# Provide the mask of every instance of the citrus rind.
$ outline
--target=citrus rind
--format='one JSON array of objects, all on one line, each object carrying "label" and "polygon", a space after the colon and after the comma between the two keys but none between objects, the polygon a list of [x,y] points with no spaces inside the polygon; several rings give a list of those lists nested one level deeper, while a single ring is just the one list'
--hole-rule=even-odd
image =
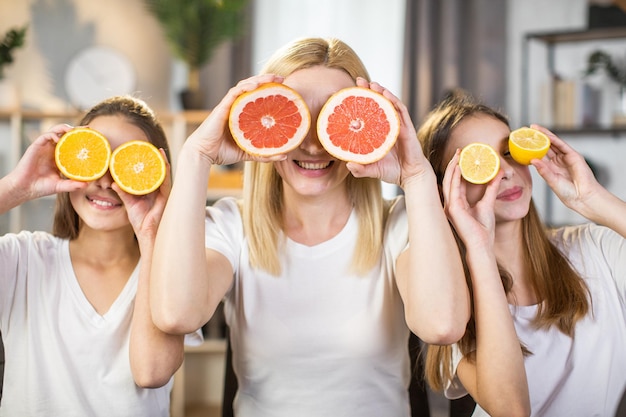
[{"label": "citrus rind", "polygon": [[[334,93],[323,106],[318,117],[317,126],[317,132],[320,142],[329,154],[340,160],[362,164],[369,164],[380,160],[389,152],[396,142],[400,129],[400,120],[393,103],[381,94],[370,89],[361,87],[349,87]],[[380,123],[376,127],[373,123]]]},{"label": "citrus rind", "polygon": [[266,157],[287,153],[300,145],[308,133],[311,123],[311,117],[308,107],[299,93],[284,84],[276,83],[266,83],[256,89],[242,94],[236,99],[231,107],[229,115],[229,129],[233,138],[238,146],[247,153],[255,156]]}]

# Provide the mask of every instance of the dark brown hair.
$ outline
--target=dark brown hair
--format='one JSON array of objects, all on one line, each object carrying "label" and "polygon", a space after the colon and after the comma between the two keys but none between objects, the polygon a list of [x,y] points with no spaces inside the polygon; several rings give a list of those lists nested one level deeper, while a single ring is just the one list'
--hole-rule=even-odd
[{"label": "dark brown hair", "polygon": [[[536,328],[545,328],[555,325],[563,333],[573,337],[575,324],[589,312],[590,304],[588,288],[583,280],[570,264],[568,260],[548,238],[545,228],[531,199],[528,213],[522,220],[524,263],[529,281],[539,302],[537,314],[533,322]],[[471,96],[457,92],[446,97],[426,118],[418,132],[418,137],[422,144],[424,153],[431,163],[441,186],[444,173],[448,162],[444,158],[449,139],[454,128],[465,118],[475,115],[487,115],[509,126],[507,117],[499,112],[474,100]],[[451,362],[451,350],[449,346],[429,346],[426,358],[426,378],[433,389],[441,390],[452,377]],[[473,314],[465,334],[459,343],[459,347],[462,353],[472,360],[473,356],[471,352],[475,347],[476,333]],[[500,273],[505,291],[509,294],[512,284],[510,274],[499,265]],[[465,263],[465,248],[460,239],[456,236]],[[465,265],[466,276],[470,292],[472,287],[467,265]]]},{"label": "dark brown hair", "polygon": [[[146,135],[149,141],[158,148],[163,148],[169,161],[170,153],[165,133],[153,110],[142,100],[129,96],[114,96],[99,103],[89,110],[78,123],[79,126],[86,126],[99,116],[118,116],[123,117],[131,123],[141,129]],[[75,239],[78,235],[80,224],[80,220],[70,201],[69,193],[59,193],[57,197],[53,225],[53,234],[59,238]]]}]

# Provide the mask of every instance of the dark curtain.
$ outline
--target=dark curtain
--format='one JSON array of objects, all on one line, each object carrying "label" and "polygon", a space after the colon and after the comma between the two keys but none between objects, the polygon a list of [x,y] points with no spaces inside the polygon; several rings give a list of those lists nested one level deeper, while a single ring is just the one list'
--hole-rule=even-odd
[{"label": "dark curtain", "polygon": [[[506,111],[504,108],[506,97],[506,2],[499,0],[406,0],[402,99],[408,107],[414,123],[419,126],[425,116],[446,93],[455,88],[461,88],[469,92],[487,105]],[[450,417],[471,416],[475,404],[469,395],[459,400],[450,401]],[[414,386],[422,377],[418,369],[413,381]]]},{"label": "dark curtain", "polygon": [[204,93],[204,107],[211,110],[222,99],[229,89],[239,81],[252,76],[252,45],[253,21],[255,2],[254,0],[250,0],[243,14],[243,18],[247,21],[246,27],[241,35],[235,39],[226,42],[216,49],[215,54],[210,61],[201,71],[201,88]]},{"label": "dark curtain", "polygon": [[506,2],[499,0],[406,0],[403,76],[402,98],[407,105],[415,124],[419,125],[426,114],[448,91],[454,88],[463,88],[488,105],[500,109],[504,108],[506,97]]}]

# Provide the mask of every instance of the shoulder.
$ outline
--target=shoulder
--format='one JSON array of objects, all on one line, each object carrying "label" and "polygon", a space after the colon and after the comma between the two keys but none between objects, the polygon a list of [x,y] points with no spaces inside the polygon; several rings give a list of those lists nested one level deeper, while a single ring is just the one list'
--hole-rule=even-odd
[{"label": "shoulder", "polygon": [[397,246],[398,250],[403,250],[408,242],[408,218],[406,209],[404,196],[396,196],[393,200],[385,200],[385,214],[386,212],[385,231],[385,243],[387,247],[390,244]]},{"label": "shoulder", "polygon": [[600,249],[612,247],[616,245],[624,246],[624,238],[613,230],[609,228],[591,223],[588,223],[580,225],[563,227],[549,231],[549,237],[553,243],[563,250],[568,252],[575,249],[583,250],[595,247]]},{"label": "shoulder", "polygon": [[626,240],[616,232],[609,228],[590,223],[582,225],[564,227],[551,231],[550,237],[552,241],[577,269],[587,275],[599,269],[606,274],[626,277]]},{"label": "shoulder", "polygon": [[18,233],[9,233],[0,237],[0,250],[10,250],[10,249],[23,251],[24,250],[42,250],[55,248],[64,240],[51,235],[50,233],[38,231],[37,232],[23,231]]},{"label": "shoulder", "polygon": [[233,197],[225,197],[218,200],[212,205],[206,208],[206,213],[208,218],[216,219],[227,219],[232,218],[241,219],[241,214],[240,205],[237,199]]},{"label": "shoulder", "polygon": [[408,222],[404,195],[401,195],[396,197],[391,200],[385,200],[385,211],[387,216],[386,223],[388,225],[394,225],[398,223],[404,223]]},{"label": "shoulder", "polygon": [[239,201],[232,197],[225,197],[215,202],[213,205],[206,208],[205,229],[205,247],[217,250],[223,253],[229,248],[239,248],[244,238],[243,223]]}]

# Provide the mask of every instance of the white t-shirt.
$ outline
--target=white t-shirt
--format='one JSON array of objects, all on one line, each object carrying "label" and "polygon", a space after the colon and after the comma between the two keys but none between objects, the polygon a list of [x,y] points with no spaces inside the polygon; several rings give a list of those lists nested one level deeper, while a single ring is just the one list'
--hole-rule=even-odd
[{"label": "white t-shirt", "polygon": [[[591,294],[592,313],[577,323],[573,340],[555,328],[536,330],[531,323],[536,314],[537,306],[510,306],[518,336],[533,354],[525,357],[525,367],[528,378],[532,416],[613,417],[626,384],[626,240],[610,229],[592,224],[562,228],[554,231],[551,238],[585,280]],[[467,393],[456,378],[445,394],[450,398],[457,398]],[[472,416],[488,416],[478,406]],[[461,359],[456,349],[454,370]]]},{"label": "white t-shirt", "polygon": [[218,201],[213,207],[207,208],[206,233],[206,246],[222,253],[229,259],[235,274],[234,284],[225,297],[225,314],[230,330],[233,352],[233,366],[238,378],[239,389],[234,404],[235,414],[239,417],[303,417],[312,416],[407,417],[410,413],[408,390],[410,375],[410,362],[407,349],[409,333],[404,317],[404,307],[394,280],[395,260],[408,243],[408,226],[403,197],[397,200],[390,214],[384,237],[384,254],[376,267],[365,276],[356,276],[348,271],[357,237],[357,218],[354,211],[341,232],[330,240],[314,246],[306,246],[287,239],[285,254],[281,257],[283,272],[278,277],[250,267],[246,240],[239,211],[234,200],[229,198]]},{"label": "white t-shirt", "polygon": [[98,314],[85,297],[78,283],[71,264],[68,241],[43,232],[21,232],[0,237],[0,324],[6,357],[3,394],[0,410],[0,416],[16,417],[49,416],[78,417],[94,416],[113,417],[153,417],[169,415],[169,398],[172,381],[159,389],[142,389],[135,384],[131,373],[129,359],[129,335],[138,278],[137,265],[124,288],[105,315]]}]

